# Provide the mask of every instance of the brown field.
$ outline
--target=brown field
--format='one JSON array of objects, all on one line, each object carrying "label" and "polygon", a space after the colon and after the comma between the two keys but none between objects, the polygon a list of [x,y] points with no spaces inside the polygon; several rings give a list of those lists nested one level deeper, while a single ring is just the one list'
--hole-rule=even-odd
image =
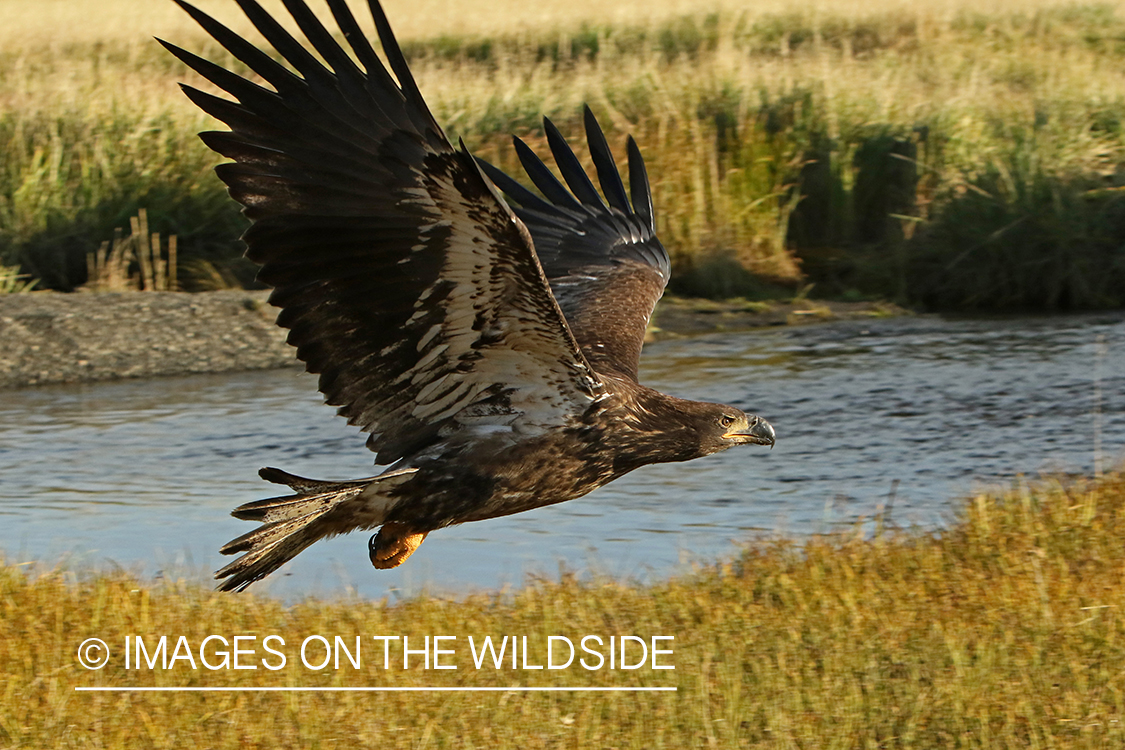
[{"label": "brown field", "polygon": [[[0,748],[418,748],[467,747],[495,748],[1115,748],[1125,742],[1125,550],[1125,477],[1115,472],[1099,482],[1048,478],[966,500],[950,528],[937,534],[884,527],[873,539],[858,534],[754,544],[737,559],[648,587],[572,578],[532,581],[519,591],[454,599],[426,597],[396,603],[341,600],[286,604],[264,596],[218,594],[197,584],[140,582],[121,574],[97,576],[0,566]],[[526,635],[534,650],[529,665],[544,665],[544,643],[551,634],[579,640],[585,635],[674,635],[657,664],[674,670],[569,669],[475,668],[466,639]],[[288,659],[282,670],[213,670],[181,660],[164,669],[126,669],[121,651],[126,636],[145,636],[150,652],[161,634],[198,646],[206,636],[281,635]],[[143,686],[255,686],[673,686],[674,693],[78,693],[75,686],[139,687]],[[407,635],[414,649],[426,635],[458,636],[444,662],[457,670],[423,670],[418,655],[404,671],[397,644],[391,649],[392,667],[384,670],[382,647],[369,650],[374,635]],[[299,663],[297,643],[314,634],[365,640],[362,664],[312,670]],[[107,667],[88,672],[75,661],[79,643],[98,636],[117,651]],[[249,640],[256,653],[241,663],[281,662]],[[210,664],[222,666],[217,641],[207,653]],[[323,659],[324,647],[308,652],[311,665]]]}]

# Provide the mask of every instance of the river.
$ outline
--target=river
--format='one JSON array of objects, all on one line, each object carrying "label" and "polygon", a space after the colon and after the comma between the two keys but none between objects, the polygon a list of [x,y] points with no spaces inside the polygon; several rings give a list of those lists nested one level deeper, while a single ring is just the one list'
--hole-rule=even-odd
[{"label": "river", "polygon": [[[643,354],[642,382],[677,396],[728,402],[769,419],[778,432],[775,450],[749,446],[684,464],[647,467],[581,499],[519,515],[434,532],[407,564],[393,571],[376,571],[367,563],[367,534],[352,534],[317,544],[255,589],[287,597],[354,595],[369,597],[462,593],[521,585],[529,574],[556,576],[560,568],[646,582],[736,553],[738,544],[757,538],[831,531],[854,524],[888,507],[893,523],[934,528],[951,521],[955,498],[1043,471],[1092,472],[1099,442],[1101,466],[1122,461],[1125,444],[1125,315],[1111,314],[1039,318],[947,319],[930,316],[846,322],[699,336],[651,344]],[[225,561],[217,548],[252,527],[228,515],[235,505],[279,493],[256,477],[258,467],[270,465],[312,477],[342,479],[371,475],[372,459],[359,433],[322,404],[311,375],[285,370],[0,391],[0,549],[7,561],[66,566],[77,573],[119,567],[146,577],[204,579]]]}]

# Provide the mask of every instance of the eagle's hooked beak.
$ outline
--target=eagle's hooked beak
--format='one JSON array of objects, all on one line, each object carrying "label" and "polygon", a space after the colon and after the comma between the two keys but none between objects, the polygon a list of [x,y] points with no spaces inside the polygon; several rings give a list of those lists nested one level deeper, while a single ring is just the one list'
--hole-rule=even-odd
[{"label": "eagle's hooked beak", "polygon": [[775,443],[775,432],[771,424],[757,416],[750,418],[746,431],[731,432],[722,436],[726,439],[734,440],[740,443],[749,444],[768,445],[772,448]]}]

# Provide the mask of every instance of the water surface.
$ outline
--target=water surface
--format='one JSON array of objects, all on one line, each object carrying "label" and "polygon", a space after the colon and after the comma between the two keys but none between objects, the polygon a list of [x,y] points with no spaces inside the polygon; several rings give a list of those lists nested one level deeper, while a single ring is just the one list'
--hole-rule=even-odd
[{"label": "water surface", "polygon": [[[314,545],[267,582],[270,591],[284,595],[332,595],[350,587],[363,597],[427,590],[452,593],[520,584],[528,572],[555,575],[560,566],[644,580],[664,577],[692,563],[735,553],[737,544],[759,535],[822,532],[873,514],[894,494],[892,516],[900,524],[940,525],[951,519],[951,499],[1024,473],[1093,470],[1098,422],[1105,465],[1121,459],[1125,438],[1125,319],[1121,315],[952,321],[927,317],[864,321],[693,337],[646,346],[641,380],[677,396],[728,402],[770,419],[779,434],[776,448],[745,447],[689,463],[647,467],[581,499],[519,515],[435,532],[404,567],[376,572],[367,562],[367,534],[353,534]],[[252,526],[228,516],[234,505],[278,493],[255,475],[266,464],[311,477],[345,479],[372,474],[372,459],[359,433],[322,404],[313,378],[294,369],[231,375],[197,376],[0,392],[0,546],[9,561],[66,559],[75,568],[120,566],[146,575],[168,573],[201,578],[227,561],[216,549]]]}]

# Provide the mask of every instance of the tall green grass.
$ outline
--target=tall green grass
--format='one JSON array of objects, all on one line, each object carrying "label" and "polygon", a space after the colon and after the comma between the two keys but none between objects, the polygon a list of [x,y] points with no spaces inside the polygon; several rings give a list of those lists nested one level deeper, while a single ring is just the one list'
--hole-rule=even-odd
[{"label": "tall green grass", "polygon": [[[608,581],[538,580],[515,592],[471,595],[455,600],[422,597],[395,603],[342,600],[285,604],[265,596],[220,594],[185,582],[146,583],[121,574],[87,576],[0,566],[0,745],[11,748],[304,747],[673,748],[1110,748],[1125,742],[1125,591],[1120,584],[1125,565],[1125,476],[1112,472],[1100,480],[1046,479],[965,500],[955,521],[943,532],[902,531],[885,522],[874,538],[857,533],[755,544],[734,560],[646,587]],[[673,635],[670,671],[474,669],[466,649],[467,636],[527,635],[534,645],[555,634],[577,639],[584,635]],[[194,645],[210,634],[263,636],[281,634],[290,658],[280,671],[192,670],[182,661],[172,670],[125,670],[120,650],[126,636],[186,636]],[[413,648],[426,635],[457,635],[450,670],[384,669],[381,649],[361,667],[312,671],[301,666],[293,647],[312,634],[371,642],[370,635],[409,635]],[[676,693],[634,694],[401,693],[387,694],[152,693],[131,695],[75,693],[79,686],[106,686],[675,686]],[[117,651],[107,667],[92,673],[76,664],[77,645],[90,636],[101,638]]]},{"label": "tall green grass", "polygon": [[[539,116],[549,114],[575,142],[581,142],[580,105],[590,102],[620,153],[626,133],[636,134],[650,167],[661,236],[674,257],[674,290],[707,296],[758,295],[813,285],[813,295],[886,298],[935,308],[1062,309],[1125,305],[1120,195],[1125,113],[1125,23],[1113,5],[1057,5],[1031,0],[988,12],[960,5],[916,9],[889,4],[854,13],[808,6],[754,11],[725,7],[676,16],[658,4],[648,20],[570,21],[560,27],[503,25],[496,30],[467,23],[456,33],[406,34],[403,41],[423,90],[447,131],[511,171],[517,169],[507,135],[520,134],[545,153]],[[245,283],[253,271],[237,260],[242,221],[209,169],[217,160],[192,135],[212,126],[180,97],[176,80],[199,83],[153,43],[106,32],[104,40],[77,30],[61,41],[31,34],[0,54],[0,146],[9,157],[0,168],[0,262],[20,265],[52,287],[69,288],[84,281],[85,256],[145,207],[156,231],[179,236],[183,258],[201,257]],[[162,20],[160,33],[228,64],[229,57],[187,24],[171,29]],[[223,21],[237,18],[235,9],[213,4]],[[418,29],[417,18],[391,19],[399,27]]]},{"label": "tall green grass", "polygon": [[[7,246],[7,257],[52,287],[66,289],[85,280],[86,256],[113,237],[115,228],[126,227],[138,210],[147,207],[154,226],[180,237],[189,258],[201,258],[239,268],[237,238],[246,225],[213,174],[214,158],[194,144],[195,133],[204,123],[201,117],[185,122],[165,112],[155,114],[116,112],[111,115],[65,112],[31,117],[9,113],[0,116],[0,147],[6,156],[0,171],[6,193],[0,203],[0,247]],[[247,269],[242,278],[249,281],[253,274]]]}]

